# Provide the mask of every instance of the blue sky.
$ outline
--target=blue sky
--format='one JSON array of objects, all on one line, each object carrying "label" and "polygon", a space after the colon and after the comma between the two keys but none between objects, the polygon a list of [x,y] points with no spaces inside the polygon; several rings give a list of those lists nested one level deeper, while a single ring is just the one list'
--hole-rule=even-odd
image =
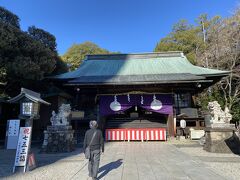
[{"label": "blue sky", "polygon": [[58,47],[58,52],[61,54],[65,53],[70,46],[74,43],[81,43],[87,41],[91,41],[108,50],[113,51],[119,51],[123,53],[146,52],[151,52],[159,40],[170,32],[174,23],[181,19],[187,19],[191,24],[201,13],[207,13],[211,16],[220,15],[223,17],[230,16],[239,3],[237,0],[0,0],[0,5],[15,13],[21,19],[20,23],[23,30],[27,30],[29,26],[34,25],[51,33],[56,36]]}]

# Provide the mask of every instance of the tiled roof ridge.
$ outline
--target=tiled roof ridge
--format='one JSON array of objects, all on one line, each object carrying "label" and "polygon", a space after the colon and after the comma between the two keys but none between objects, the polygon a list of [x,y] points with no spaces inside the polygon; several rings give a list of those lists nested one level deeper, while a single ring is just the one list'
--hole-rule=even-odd
[{"label": "tiled roof ridge", "polygon": [[182,51],[168,51],[166,52],[154,52],[138,53],[120,54],[102,54],[86,55],[85,61],[86,60],[121,60],[138,59],[149,59],[154,58],[171,57],[185,57]]}]

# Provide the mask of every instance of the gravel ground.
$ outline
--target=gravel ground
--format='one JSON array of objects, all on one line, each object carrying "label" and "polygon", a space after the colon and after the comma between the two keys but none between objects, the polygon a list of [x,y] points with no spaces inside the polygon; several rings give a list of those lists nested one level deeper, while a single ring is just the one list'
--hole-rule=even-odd
[{"label": "gravel ground", "polygon": [[232,154],[212,153],[205,151],[201,145],[199,145],[198,141],[192,141],[188,139],[179,141],[180,140],[171,139],[173,140],[168,141],[168,143],[170,143],[176,146],[181,151],[194,157],[198,158],[209,167],[215,171],[215,172],[224,177],[227,179],[239,180],[240,178],[240,156],[232,153]]}]

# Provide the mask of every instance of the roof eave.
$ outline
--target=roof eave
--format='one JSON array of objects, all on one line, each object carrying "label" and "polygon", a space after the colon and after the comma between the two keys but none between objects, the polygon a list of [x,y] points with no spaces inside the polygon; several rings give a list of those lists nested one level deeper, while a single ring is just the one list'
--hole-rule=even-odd
[{"label": "roof eave", "polygon": [[40,93],[35,92],[25,88],[21,88],[21,93],[18,95],[8,100],[9,103],[18,103],[21,99],[25,97],[36,103],[38,102],[48,105],[49,105],[51,104],[47,102],[42,99],[41,100]]},{"label": "roof eave", "polygon": [[26,94],[25,95],[21,94],[22,95],[19,95],[7,101],[10,103],[17,103],[17,100],[18,102],[21,98],[25,97],[36,103],[40,102],[41,103],[47,105],[51,105],[51,104],[41,99],[37,99],[33,97]]},{"label": "roof eave", "polygon": [[211,77],[222,77],[227,76],[232,72],[230,71],[222,73],[208,74],[200,74],[200,76]]},{"label": "roof eave", "polygon": [[88,86],[105,85],[144,85],[149,84],[147,85],[152,84],[168,84],[185,83],[211,83],[214,81],[212,80],[190,80],[188,81],[163,81],[159,82],[153,81],[148,81],[142,82],[144,81],[138,82],[139,81],[131,82],[121,82],[117,83],[116,81],[116,83],[108,82],[93,82],[85,83],[87,82],[77,83],[67,83],[63,85],[68,86]]}]

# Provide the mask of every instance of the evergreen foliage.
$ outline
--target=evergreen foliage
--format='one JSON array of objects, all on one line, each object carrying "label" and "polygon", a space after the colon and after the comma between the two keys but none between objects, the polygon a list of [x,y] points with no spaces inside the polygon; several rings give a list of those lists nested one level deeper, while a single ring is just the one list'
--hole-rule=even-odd
[{"label": "evergreen foliage", "polygon": [[54,36],[48,32],[42,29],[38,28],[34,27],[36,26],[32,26],[28,28],[28,32],[31,37],[36,40],[41,42],[44,46],[48,48],[52,51],[55,51],[56,53],[56,46],[57,48],[56,40],[55,36]]},{"label": "evergreen foliage", "polygon": [[166,37],[161,39],[159,43],[156,46],[154,50],[155,52],[160,51],[183,51],[186,56],[191,63],[196,64],[196,52],[201,48],[203,48],[203,42],[202,37],[197,35],[201,32],[199,27],[193,27],[195,26],[189,24],[186,20],[180,20],[179,22],[174,25],[171,33]]},{"label": "evergreen foliage", "polygon": [[19,18],[18,16],[9,11],[3,7],[0,6],[0,21],[6,24],[12,25],[13,26],[19,29],[20,29]]},{"label": "evergreen foliage", "polygon": [[84,59],[86,55],[91,54],[107,54],[111,53],[107,50],[102,48],[95,44],[91,42],[85,42],[81,44],[73,44],[62,57],[65,62],[70,65],[70,69],[73,70],[74,70],[79,67],[79,66],[82,62]]},{"label": "evergreen foliage", "polygon": [[0,7],[0,85],[5,86],[1,90],[0,94],[8,92],[13,94],[20,89],[21,86],[28,87],[32,89],[33,84],[40,86],[42,85],[38,83],[33,82],[41,80],[46,76],[65,72],[67,71],[67,67],[58,55],[56,49],[56,40],[54,36],[47,32],[34,26],[30,27],[28,32],[24,32],[20,29],[19,22],[19,18],[15,15],[4,8]]}]

